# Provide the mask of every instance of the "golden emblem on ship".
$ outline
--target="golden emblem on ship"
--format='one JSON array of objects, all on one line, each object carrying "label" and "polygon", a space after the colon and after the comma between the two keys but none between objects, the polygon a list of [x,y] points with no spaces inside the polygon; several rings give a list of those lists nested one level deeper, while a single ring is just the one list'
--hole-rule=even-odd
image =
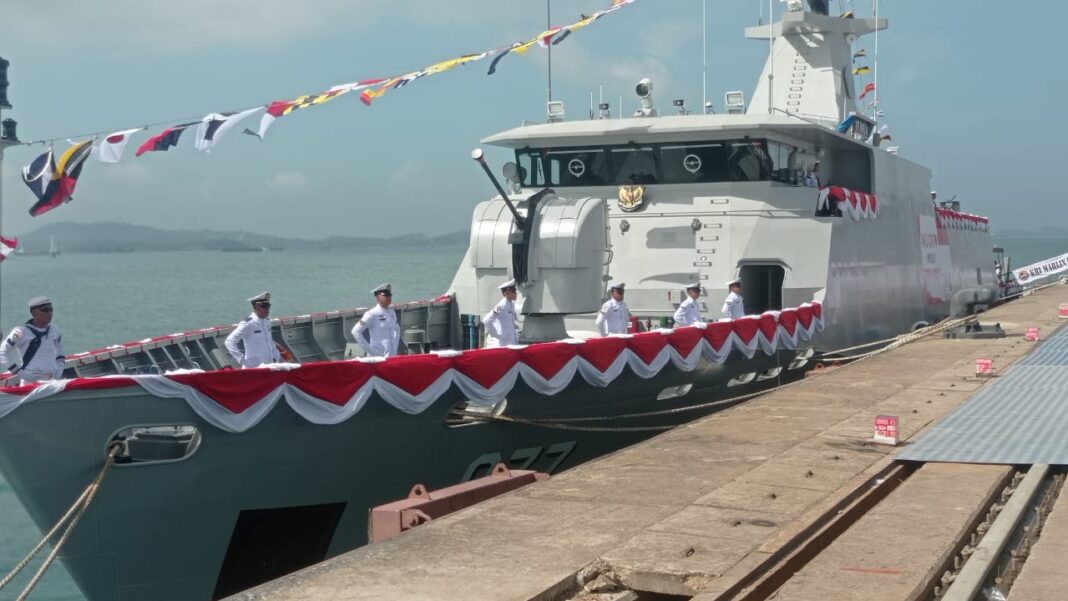
[{"label": "golden emblem on ship", "polygon": [[644,185],[623,185],[619,187],[618,196],[618,205],[620,209],[626,212],[630,212],[638,210],[644,204],[644,193],[645,189]]}]

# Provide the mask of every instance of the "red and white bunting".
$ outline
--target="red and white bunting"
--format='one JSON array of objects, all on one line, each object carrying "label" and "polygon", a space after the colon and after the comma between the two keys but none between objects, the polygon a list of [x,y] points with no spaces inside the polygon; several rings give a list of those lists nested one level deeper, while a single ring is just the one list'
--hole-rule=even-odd
[{"label": "red and white bunting", "polygon": [[984,217],[943,208],[937,206],[935,211],[944,227],[954,229],[987,232],[989,229],[989,219]]},{"label": "red and white bunting", "polygon": [[862,219],[875,220],[878,214],[878,198],[873,194],[858,191],[836,186],[821,187],[819,194],[818,207],[822,210],[829,209],[831,199],[837,200],[839,210],[848,215],[855,221]]},{"label": "red and white bunting", "polygon": [[505,398],[519,378],[539,394],[554,395],[564,390],[578,373],[590,386],[606,387],[627,368],[643,379],[653,378],[669,364],[685,372],[696,369],[702,358],[722,365],[733,350],[751,359],[758,350],[770,354],[781,349],[794,349],[823,329],[822,304],[815,302],[797,308],[671,330],[663,329],[639,334],[462,351],[305,364],[280,364],[257,369],[69,379],[0,390],[0,418],[25,404],[69,390],[99,389],[140,386],[155,397],[184,399],[202,419],[227,432],[243,432],[257,425],[282,398],[295,412],[314,424],[337,424],[358,413],[374,393],[396,409],[414,415],[426,410],[455,384],[467,399],[482,403],[495,403]]}]

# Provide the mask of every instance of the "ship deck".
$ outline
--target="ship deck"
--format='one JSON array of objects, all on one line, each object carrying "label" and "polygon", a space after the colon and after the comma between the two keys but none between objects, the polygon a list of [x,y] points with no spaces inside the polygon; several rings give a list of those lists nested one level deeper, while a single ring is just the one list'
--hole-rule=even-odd
[{"label": "ship deck", "polygon": [[[849,599],[925,599],[946,593],[946,587],[986,559],[1007,556],[1020,537],[1001,533],[1010,543],[988,554],[970,550],[995,543],[999,517],[1010,514],[1014,499],[1044,467],[1015,456],[1017,464],[935,463],[918,456],[902,462],[897,455],[943,424],[973,397],[989,399],[1001,377],[1044,345],[1024,340],[1025,329],[1036,325],[1047,338],[1061,325],[1057,304],[1068,301],[1068,288],[1059,285],[996,308],[982,316],[984,323],[1000,322],[1008,337],[983,340],[928,338],[825,373],[692,423],[567,472],[414,529],[394,539],[364,547],[233,597],[242,600],[349,599],[521,600],[548,599],[602,600],[691,599],[695,601]],[[1013,551],[1017,566],[994,565],[990,574],[1019,577],[1008,599],[1062,599],[1064,535],[1068,522],[1068,495],[1054,495],[1063,483],[1063,466],[1053,466],[1035,490],[1047,510],[1024,553]],[[898,415],[900,444],[896,447],[872,443],[873,418],[879,415]],[[976,376],[975,358],[992,358],[995,378]],[[1061,433],[1068,427],[1063,412],[1047,416]],[[1036,403],[1050,403],[1050,395],[1028,395]]]}]

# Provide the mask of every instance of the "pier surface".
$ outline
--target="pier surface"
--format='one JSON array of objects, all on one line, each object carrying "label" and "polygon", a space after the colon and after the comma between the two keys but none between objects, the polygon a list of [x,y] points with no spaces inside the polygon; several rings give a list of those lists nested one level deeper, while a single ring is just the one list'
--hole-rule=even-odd
[{"label": "pier surface", "polygon": [[[952,566],[964,545],[1013,476],[1014,466],[896,461],[894,455],[992,381],[975,375],[975,358],[992,358],[997,375],[1036,347],[1023,337],[1027,327],[1039,326],[1044,339],[1060,326],[1057,304],[1068,301],[1068,287],[1057,285],[982,314],[982,323],[999,322],[1009,336],[999,339],[967,340],[930,337],[797,383],[540,482],[419,527],[389,541],[361,548],[231,598],[247,601],[394,599],[450,601],[571,599],[615,601],[670,598],[709,601],[771,598],[778,600],[924,599]],[[1032,547],[1011,593],[1010,600],[1063,599],[1068,581],[1063,559],[1068,553],[1068,496],[1063,494],[1052,503],[1042,538]],[[876,415],[898,415],[902,448],[871,443]]]}]

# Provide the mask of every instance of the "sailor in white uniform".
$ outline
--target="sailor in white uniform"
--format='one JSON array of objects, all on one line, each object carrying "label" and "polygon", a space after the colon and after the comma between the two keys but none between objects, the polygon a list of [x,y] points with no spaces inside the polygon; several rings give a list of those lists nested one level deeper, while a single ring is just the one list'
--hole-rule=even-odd
[{"label": "sailor in white uniform", "polygon": [[743,302],[741,281],[738,277],[726,283],[729,293],[725,299],[721,312],[723,318],[734,319],[744,317],[745,314]]},{"label": "sailor in white uniform", "polygon": [[[61,378],[65,364],[65,359],[61,333],[57,325],[52,324],[53,308],[50,298],[41,296],[31,299],[28,304],[32,318],[22,325],[16,326],[0,345],[0,369],[19,375],[21,385]],[[19,362],[15,361],[11,354],[12,350],[17,350],[21,358]]]},{"label": "sailor in white uniform", "polygon": [[252,304],[252,312],[246,319],[239,323],[233,332],[226,337],[225,344],[226,349],[243,368],[254,368],[264,364],[281,362],[281,355],[277,344],[273,339],[271,321],[269,317],[271,293],[266,291],[246,300]]},{"label": "sailor in white uniform", "polygon": [[514,345],[519,343],[514,303],[517,297],[517,285],[514,279],[504,283],[499,287],[503,297],[494,308],[484,316],[482,322],[488,335],[496,340],[499,346]]},{"label": "sailor in white uniform", "polygon": [[624,300],[625,283],[619,282],[610,284],[610,290],[611,298],[603,304],[595,322],[597,329],[601,336],[606,336],[610,334],[624,334],[628,332],[630,321],[630,316],[628,308]]},{"label": "sailor in white uniform", "polygon": [[676,326],[691,326],[705,323],[700,319],[700,309],[698,299],[701,294],[701,288],[700,283],[696,282],[686,286],[686,292],[687,298],[682,301],[679,306],[674,315],[674,319]]},{"label": "sailor in white uniform", "polygon": [[352,336],[356,341],[366,352],[368,356],[390,357],[397,354],[400,337],[400,330],[395,311],[389,308],[392,301],[391,285],[387,283],[379,286],[371,291],[376,300],[376,306],[365,312],[352,331]]}]

